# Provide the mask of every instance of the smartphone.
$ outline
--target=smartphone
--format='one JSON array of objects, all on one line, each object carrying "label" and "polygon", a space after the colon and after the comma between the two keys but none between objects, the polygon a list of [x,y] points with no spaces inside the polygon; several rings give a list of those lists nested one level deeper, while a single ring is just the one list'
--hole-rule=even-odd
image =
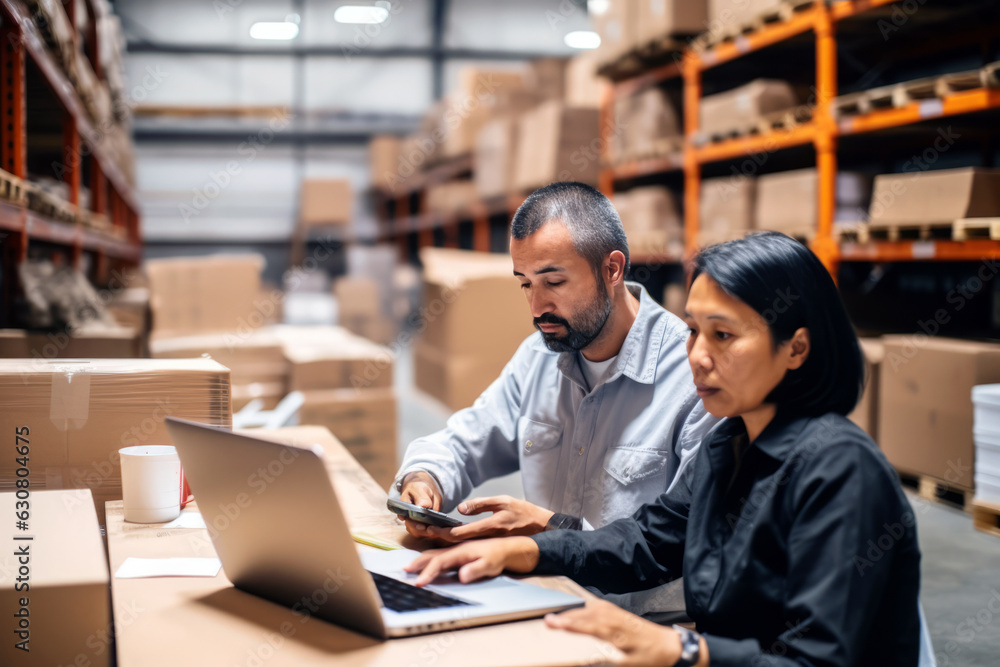
[{"label": "smartphone", "polygon": [[441,512],[437,511],[394,499],[387,499],[387,507],[391,512],[409,519],[426,524],[441,527],[454,527],[464,525],[465,522],[461,521]]}]

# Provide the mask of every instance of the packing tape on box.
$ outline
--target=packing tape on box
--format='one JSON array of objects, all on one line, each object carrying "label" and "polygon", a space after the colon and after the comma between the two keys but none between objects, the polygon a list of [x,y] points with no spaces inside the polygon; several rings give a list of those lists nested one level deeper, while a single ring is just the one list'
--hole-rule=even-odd
[{"label": "packing tape on box", "polygon": [[82,428],[89,416],[90,398],[90,387],[91,377],[89,373],[83,373],[68,371],[62,374],[53,374],[50,399],[50,418],[53,424],[61,431]]}]

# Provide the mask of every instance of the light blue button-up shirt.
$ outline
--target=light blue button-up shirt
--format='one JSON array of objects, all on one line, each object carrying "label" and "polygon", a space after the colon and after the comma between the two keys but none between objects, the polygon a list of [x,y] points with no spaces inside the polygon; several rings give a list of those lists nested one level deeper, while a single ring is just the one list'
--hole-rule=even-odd
[{"label": "light blue button-up shirt", "polygon": [[450,511],[475,488],[488,479],[521,470],[525,500],[550,510],[582,518],[584,528],[596,528],[633,513],[637,508],[678,485],[677,492],[685,492],[694,455],[704,435],[717,423],[698,400],[686,355],[687,326],[657,304],[639,284],[628,283],[628,290],[641,301],[638,313],[614,363],[592,390],[581,372],[576,353],[550,352],[538,331],[525,340],[500,375],[470,407],[454,413],[443,430],[411,442],[396,480],[413,471],[426,471],[436,479],[443,493],[443,511]]}]

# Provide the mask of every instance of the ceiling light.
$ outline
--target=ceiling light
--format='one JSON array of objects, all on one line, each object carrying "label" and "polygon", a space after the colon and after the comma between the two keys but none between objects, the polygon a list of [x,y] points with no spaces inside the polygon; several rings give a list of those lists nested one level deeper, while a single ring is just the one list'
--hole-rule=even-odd
[{"label": "ceiling light", "polygon": [[377,24],[385,22],[389,16],[388,3],[382,2],[374,6],[346,5],[337,8],[334,13],[334,20],[340,23],[351,24]]},{"label": "ceiling light", "polygon": [[610,7],[610,0],[588,0],[587,3],[588,14],[600,16],[606,13]]},{"label": "ceiling light", "polygon": [[292,40],[299,34],[299,26],[295,23],[286,21],[284,22],[258,22],[253,24],[250,29],[250,36],[255,39],[266,40]]},{"label": "ceiling light", "polygon": [[601,43],[601,39],[598,33],[591,31],[574,31],[565,35],[564,40],[565,44],[569,47],[577,49],[595,49],[599,47]]}]

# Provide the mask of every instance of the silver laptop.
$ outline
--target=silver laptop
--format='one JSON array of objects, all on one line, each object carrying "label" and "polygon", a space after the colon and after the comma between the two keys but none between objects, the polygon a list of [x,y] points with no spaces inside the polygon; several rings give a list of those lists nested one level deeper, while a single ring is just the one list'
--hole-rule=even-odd
[{"label": "silver laptop", "polygon": [[503,577],[472,584],[460,584],[452,574],[420,589],[408,582],[417,578],[401,569],[419,554],[410,550],[383,551],[366,547],[360,556],[321,456],[320,444],[310,450],[234,433],[225,429],[167,417],[169,431],[227,577],[238,588],[301,612],[380,638],[398,637],[528,618],[583,605],[582,598]]}]

